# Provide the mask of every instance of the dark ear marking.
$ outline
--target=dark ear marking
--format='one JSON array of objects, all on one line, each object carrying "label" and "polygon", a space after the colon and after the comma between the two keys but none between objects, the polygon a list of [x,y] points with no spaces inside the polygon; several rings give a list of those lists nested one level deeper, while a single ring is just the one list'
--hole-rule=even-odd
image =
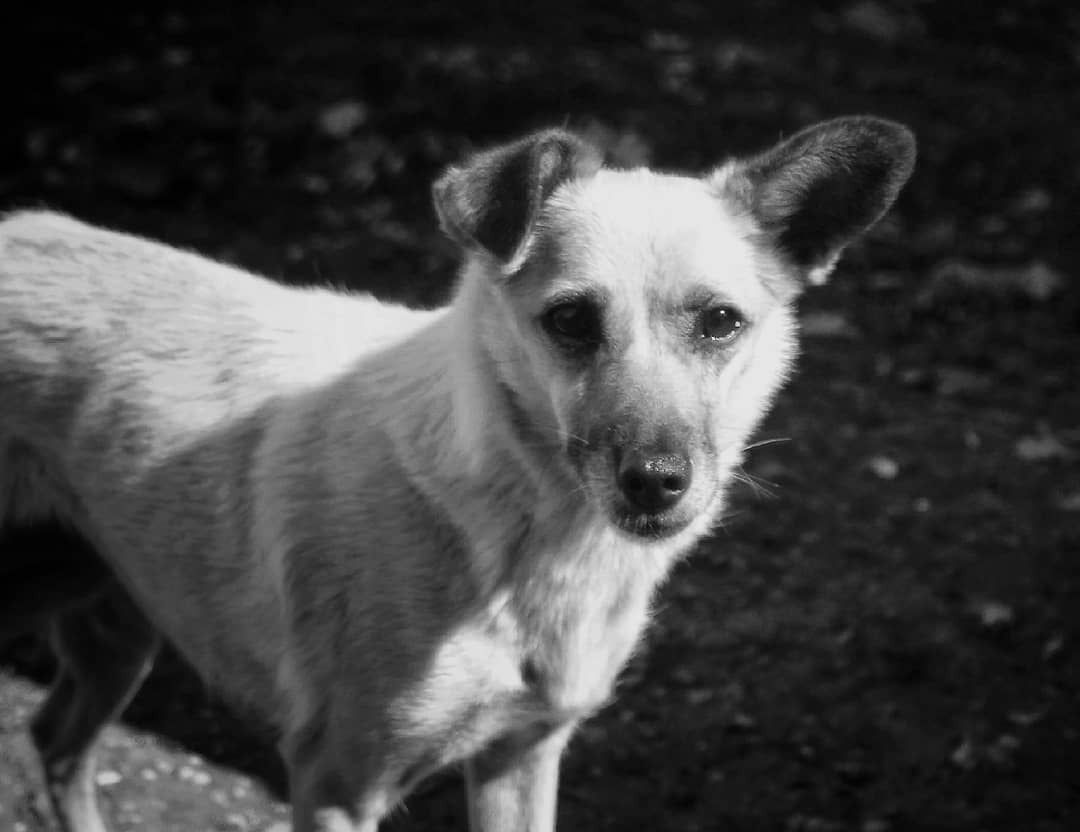
[{"label": "dark ear marking", "polygon": [[569,180],[591,176],[600,168],[602,160],[600,151],[581,139],[563,130],[549,130],[531,135],[512,143],[476,153],[462,165],[449,168],[433,185],[433,200],[443,229],[448,236],[464,248],[485,250],[503,262],[510,262],[528,240],[542,206],[560,184]]},{"label": "dark ear marking", "polygon": [[917,146],[911,130],[897,123],[872,117],[844,117],[809,127],[759,155],[731,163],[721,174],[721,189],[751,213],[760,227],[773,241],[782,256],[802,271],[804,279],[821,283],[844,247],[879,220],[890,207],[913,170]]}]

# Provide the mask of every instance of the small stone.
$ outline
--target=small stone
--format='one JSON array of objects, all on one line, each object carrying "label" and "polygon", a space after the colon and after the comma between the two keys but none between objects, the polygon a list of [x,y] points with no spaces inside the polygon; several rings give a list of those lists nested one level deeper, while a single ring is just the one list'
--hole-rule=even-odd
[{"label": "small stone", "polygon": [[329,192],[330,188],[330,184],[326,177],[316,174],[312,174],[304,177],[303,182],[303,187],[307,192],[318,195],[323,195]]},{"label": "small stone", "polygon": [[840,779],[849,784],[855,786],[863,785],[873,779],[874,775],[873,771],[864,760],[855,757],[843,760],[834,765],[833,770]]},{"label": "small stone", "polygon": [[846,826],[840,822],[820,817],[796,814],[788,818],[785,827],[786,832],[842,832]]},{"label": "small stone", "polygon": [[899,475],[900,467],[897,461],[887,456],[881,455],[877,455],[868,460],[867,466],[871,472],[881,479],[888,480],[893,480]]},{"label": "small stone", "polygon": [[863,0],[846,8],[841,15],[842,23],[849,29],[886,44],[891,44],[899,41],[910,35],[920,34],[924,29],[920,19],[912,14],[903,14],[891,5],[873,0]]},{"label": "small stone", "polygon": [[24,138],[24,145],[26,153],[32,160],[39,162],[45,158],[50,146],[50,137],[48,131],[41,129],[35,129],[28,132]]},{"label": "small stone", "polygon": [[101,787],[109,787],[117,784],[122,781],[122,776],[118,772],[110,770],[102,770],[96,773],[95,780],[96,784]]},{"label": "small stone", "polygon": [[693,706],[699,706],[709,702],[714,698],[714,693],[711,689],[703,688],[697,688],[687,691],[686,696],[687,703]]},{"label": "small stone", "polygon": [[990,390],[994,385],[994,378],[988,374],[974,371],[960,367],[940,367],[935,372],[936,389],[939,394],[945,396],[952,396],[981,393]]},{"label": "small stone", "polygon": [[1026,436],[1017,441],[1014,447],[1017,457],[1025,461],[1036,462],[1046,461],[1054,459],[1069,459],[1072,455],[1071,450],[1056,437],[1048,433],[1036,436]]},{"label": "small stone", "polygon": [[986,750],[986,756],[989,761],[999,768],[1010,769],[1015,765],[1015,756],[1021,745],[1019,738],[1010,734],[1004,734],[996,739]]},{"label": "small stone", "polygon": [[1009,721],[1020,727],[1029,727],[1041,721],[1046,715],[1046,709],[1044,709],[1029,711],[1013,711],[1008,714]]},{"label": "small stone", "polygon": [[173,68],[180,68],[189,64],[192,57],[190,50],[180,47],[172,47],[164,50],[161,56],[162,62],[167,66]]},{"label": "small stone", "polygon": [[1064,511],[1071,512],[1080,512],[1080,491],[1078,491],[1060,496],[1056,502],[1058,508]]},{"label": "small stone", "polygon": [[984,234],[991,236],[1002,234],[1010,227],[1005,218],[999,215],[991,214],[982,218],[979,224],[979,231]]},{"label": "small stone", "polygon": [[1058,633],[1051,636],[1044,645],[1042,651],[1042,656],[1045,661],[1053,660],[1061,654],[1065,646],[1065,638],[1063,634]]},{"label": "small stone", "polygon": [[674,32],[655,30],[649,32],[646,37],[646,44],[649,49],[660,51],[685,52],[690,49],[690,44],[686,37]]},{"label": "small stone", "polygon": [[811,312],[802,316],[799,323],[801,333],[807,337],[832,338],[854,340],[859,339],[861,335],[860,331],[845,317],[841,314],[836,312],[824,311],[820,312]]},{"label": "small stone", "polygon": [[973,609],[981,625],[988,630],[1001,630],[1013,624],[1015,620],[1015,611],[1005,603],[994,600],[986,600],[973,603]]},{"label": "small stone", "polygon": [[1010,210],[1017,214],[1024,215],[1041,214],[1052,208],[1053,198],[1049,192],[1041,188],[1033,187],[1020,194],[1010,205]]},{"label": "small stone", "polygon": [[934,304],[953,292],[961,292],[986,295],[1003,299],[1020,295],[1037,302],[1045,302],[1063,290],[1067,284],[1066,278],[1046,262],[1037,260],[1018,266],[990,266],[967,260],[950,259],[940,262],[931,272],[927,283],[916,299],[916,305],[925,307]]},{"label": "small stone", "polygon": [[208,781],[208,776],[203,772],[190,765],[182,765],[177,772],[180,780],[191,782],[198,784],[199,775],[207,776],[207,783]]},{"label": "small stone", "polygon": [[975,749],[969,738],[965,737],[950,754],[949,759],[953,766],[966,771],[974,768],[976,761]]},{"label": "small stone", "polygon": [[362,102],[350,99],[341,101],[324,109],[319,116],[319,124],[324,133],[336,139],[343,139],[350,135],[368,119],[368,109]]},{"label": "small stone", "polygon": [[923,387],[927,386],[930,379],[929,375],[923,368],[904,368],[898,374],[898,380],[903,386],[910,387]]}]

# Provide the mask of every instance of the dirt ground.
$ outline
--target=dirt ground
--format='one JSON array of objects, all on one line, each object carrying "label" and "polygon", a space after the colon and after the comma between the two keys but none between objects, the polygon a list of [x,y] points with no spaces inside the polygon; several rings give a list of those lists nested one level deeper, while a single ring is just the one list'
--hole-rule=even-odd
[{"label": "dirt ground", "polygon": [[[698,170],[829,115],[866,111],[908,122],[921,140],[918,170],[890,218],[847,256],[829,286],[810,291],[801,307],[806,345],[799,370],[759,437],[785,440],[753,450],[747,468],[758,487],[742,487],[724,532],[701,547],[665,587],[646,647],[624,675],[618,700],[585,727],[567,754],[559,826],[567,830],[784,830],[790,832],[937,830],[1063,830],[1080,828],[1080,290],[1080,6],[1063,2],[667,2],[316,2],[291,10],[277,3],[142,4],[133,13],[26,3],[7,17],[0,160],[0,209],[43,204],[194,248],[292,282],[344,284],[422,305],[441,302],[452,278],[452,249],[437,233],[426,194],[434,172],[466,149],[546,124],[568,124],[596,138],[616,162]],[[284,816],[270,792],[283,778],[268,744],[209,696],[175,658],[166,655],[124,720],[106,735],[98,784],[114,830],[249,830]],[[51,667],[38,641],[26,637],[0,650],[0,830],[49,830],[25,733],[27,716]],[[431,783],[388,824],[389,829],[463,830],[461,783],[452,773]]]}]

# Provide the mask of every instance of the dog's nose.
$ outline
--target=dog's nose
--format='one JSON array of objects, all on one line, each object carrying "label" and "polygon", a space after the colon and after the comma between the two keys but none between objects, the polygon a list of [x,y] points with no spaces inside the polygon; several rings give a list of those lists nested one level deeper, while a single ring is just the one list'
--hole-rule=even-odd
[{"label": "dog's nose", "polygon": [[692,472],[691,461],[685,453],[667,453],[657,454],[629,451],[623,455],[618,472],[618,485],[624,496],[635,509],[649,513],[658,513],[675,505],[689,488]]}]

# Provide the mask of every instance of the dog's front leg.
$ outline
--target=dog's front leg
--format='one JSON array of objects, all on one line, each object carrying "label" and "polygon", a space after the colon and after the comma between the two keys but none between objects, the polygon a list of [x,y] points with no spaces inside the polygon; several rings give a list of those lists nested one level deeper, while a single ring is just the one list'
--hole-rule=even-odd
[{"label": "dog's front leg", "polygon": [[[381,758],[386,754],[381,748],[360,759],[361,755],[355,755],[335,744],[334,739],[346,733],[335,734],[323,720],[317,719],[286,738],[282,745],[282,752],[289,769],[292,828],[289,832],[376,832],[378,825],[390,806],[390,790],[373,761]],[[344,767],[340,764],[343,759],[350,761],[351,765]]]},{"label": "dog's front leg", "polygon": [[386,812],[387,801],[385,794],[380,790],[349,806],[345,800],[322,796],[318,793],[293,788],[292,825],[290,832],[377,832],[380,821]]},{"label": "dog's front leg", "polygon": [[555,827],[559,765],[562,752],[574,728],[574,723],[560,725],[553,730],[547,725],[541,732],[534,728],[501,739],[466,763],[466,776],[470,831],[475,832],[551,832]]}]

